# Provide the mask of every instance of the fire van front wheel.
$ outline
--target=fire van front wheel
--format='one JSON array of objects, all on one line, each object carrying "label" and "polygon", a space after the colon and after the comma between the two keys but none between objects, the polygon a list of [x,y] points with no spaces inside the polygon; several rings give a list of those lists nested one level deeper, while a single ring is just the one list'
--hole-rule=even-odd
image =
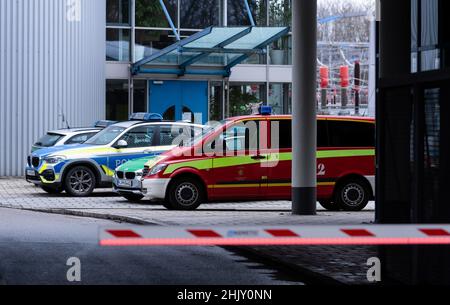
[{"label": "fire van front wheel", "polygon": [[369,187],[367,183],[361,179],[348,179],[339,183],[338,183],[335,195],[335,202],[345,211],[360,211],[364,209],[367,205],[369,201],[370,197],[370,191]]},{"label": "fire van front wheel", "polygon": [[188,178],[182,178],[173,182],[170,187],[168,195],[168,202],[171,208],[175,210],[194,210],[199,207],[203,200],[203,191],[200,183],[194,179]]},{"label": "fire van front wheel", "polygon": [[66,191],[69,195],[77,197],[85,197],[90,195],[93,191],[95,187],[96,183],[95,176],[93,172],[88,167],[82,166],[78,166],[71,169],[67,174],[64,182]]}]

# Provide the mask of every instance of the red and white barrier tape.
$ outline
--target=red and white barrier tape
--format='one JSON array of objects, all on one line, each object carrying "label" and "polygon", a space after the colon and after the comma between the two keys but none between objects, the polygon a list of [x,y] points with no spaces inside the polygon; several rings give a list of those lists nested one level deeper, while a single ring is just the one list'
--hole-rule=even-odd
[{"label": "red and white barrier tape", "polygon": [[237,246],[248,245],[439,245],[450,244],[450,225],[364,225],[360,226],[286,226],[244,227],[166,227],[144,226],[125,228],[105,228],[100,231],[100,245],[105,246],[216,246],[233,245]]}]

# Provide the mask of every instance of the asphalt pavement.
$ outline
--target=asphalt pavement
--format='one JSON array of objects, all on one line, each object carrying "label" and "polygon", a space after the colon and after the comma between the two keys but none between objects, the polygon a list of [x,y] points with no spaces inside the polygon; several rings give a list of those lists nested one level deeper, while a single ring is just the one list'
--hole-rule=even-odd
[{"label": "asphalt pavement", "polygon": [[[0,208],[0,284],[56,284],[61,285],[88,284],[120,284],[187,285],[302,285],[301,280],[269,267],[218,247],[155,247],[103,248],[98,245],[98,230],[102,226],[118,225],[110,221],[105,220]],[[69,282],[66,273],[73,275],[74,265],[66,265],[70,258],[79,259],[81,282]]]}]

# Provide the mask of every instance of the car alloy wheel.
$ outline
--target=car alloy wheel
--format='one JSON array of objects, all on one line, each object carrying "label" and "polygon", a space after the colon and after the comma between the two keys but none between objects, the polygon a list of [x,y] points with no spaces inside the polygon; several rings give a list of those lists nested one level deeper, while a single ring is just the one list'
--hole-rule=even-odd
[{"label": "car alloy wheel", "polygon": [[68,173],[65,179],[65,186],[66,192],[73,196],[80,197],[88,196],[92,193],[94,189],[96,184],[95,177],[94,173],[88,168],[84,166],[79,166],[71,169]]}]

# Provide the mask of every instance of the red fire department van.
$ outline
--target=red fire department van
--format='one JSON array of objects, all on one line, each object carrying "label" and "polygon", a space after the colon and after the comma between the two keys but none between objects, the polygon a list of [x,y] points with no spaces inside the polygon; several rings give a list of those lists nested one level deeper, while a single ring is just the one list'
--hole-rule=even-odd
[{"label": "red fire department van", "polygon": [[[291,116],[283,115],[254,115],[231,118],[213,128],[203,136],[190,141],[148,162],[144,170],[141,195],[150,199],[161,199],[165,201],[165,207],[169,209],[190,210],[196,209],[201,203],[213,201],[242,200],[289,200],[291,196],[292,131]],[[318,136],[317,166],[318,200],[323,207],[330,210],[360,211],[374,196],[375,158],[375,119],[357,117],[319,116],[317,120]]]}]

